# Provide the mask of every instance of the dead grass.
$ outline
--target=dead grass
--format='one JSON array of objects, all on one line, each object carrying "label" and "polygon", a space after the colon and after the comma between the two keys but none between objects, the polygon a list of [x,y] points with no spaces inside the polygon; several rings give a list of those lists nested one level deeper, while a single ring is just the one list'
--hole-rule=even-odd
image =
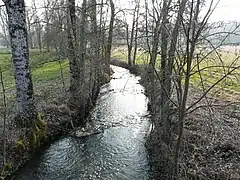
[{"label": "dead grass", "polygon": [[[240,135],[240,104],[234,104],[227,106],[223,106],[230,103],[229,102],[212,98],[212,103],[222,104],[222,106],[207,108],[201,108],[186,117],[184,128],[184,137],[180,163],[181,167],[181,179],[190,179],[194,178],[201,179],[240,179],[240,143],[239,139]],[[191,93],[190,102],[199,97],[199,92],[193,90],[192,88]]]}]

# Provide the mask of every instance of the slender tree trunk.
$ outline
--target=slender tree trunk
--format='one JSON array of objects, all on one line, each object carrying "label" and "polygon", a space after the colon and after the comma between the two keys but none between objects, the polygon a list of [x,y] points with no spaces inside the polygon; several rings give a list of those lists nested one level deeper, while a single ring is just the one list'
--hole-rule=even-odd
[{"label": "slender tree trunk", "polygon": [[168,101],[168,97],[166,93],[164,84],[165,82],[166,66],[167,62],[167,58],[168,52],[167,54],[168,42],[168,32],[167,28],[168,20],[168,11],[171,1],[172,0],[164,0],[163,4],[162,15],[162,22],[161,29],[162,27],[161,34],[161,58],[160,75],[161,79],[160,80],[161,88],[160,107],[160,120],[162,121],[157,123],[159,126],[162,122],[163,126],[163,133],[162,138],[167,145],[169,143],[170,133],[170,124],[168,118],[169,113],[168,111],[169,109],[166,105]]},{"label": "slender tree trunk", "polygon": [[[180,101],[179,119],[178,132],[178,136],[176,148],[174,158],[174,168],[173,172],[175,176],[177,176],[178,168],[178,166],[179,154],[182,140],[184,128],[184,122],[186,110],[186,106],[188,97],[190,82],[191,72],[193,59],[194,53],[198,39],[198,35],[201,31],[202,27],[200,27],[200,31],[196,31],[197,27],[198,18],[200,11],[201,0],[196,0],[195,11],[194,8],[194,1],[192,1],[192,5],[191,9],[190,20],[189,26],[187,31],[187,35],[186,56],[186,63],[187,63],[185,76],[183,90],[183,94]],[[181,88],[183,87],[178,87]]]},{"label": "slender tree trunk", "polygon": [[3,167],[5,167],[6,163],[6,139],[7,141],[6,137],[7,139],[6,134],[6,127],[7,111],[7,104],[6,93],[3,77],[3,73],[1,67],[0,68],[0,79],[1,83],[0,81],[2,87],[0,88],[2,88],[3,100],[4,111],[3,114],[3,152],[2,150],[3,154],[2,152],[3,160]]},{"label": "slender tree trunk", "polygon": [[[36,14],[35,19],[36,24],[35,29],[37,36],[37,42],[40,54],[42,51],[42,45],[41,32],[42,28],[41,26],[40,19]],[[33,7],[33,12],[36,13],[37,11],[36,3],[35,0],[32,1],[33,4],[32,9]]]},{"label": "slender tree trunk", "polygon": [[47,52],[50,52],[50,39],[49,41],[50,37],[50,24],[49,9],[50,1],[47,1],[47,2],[44,0],[45,15],[46,23],[46,34],[45,38],[46,38],[45,40],[46,44]]},{"label": "slender tree trunk", "polygon": [[6,20],[7,22],[7,16],[6,12],[2,9],[0,7],[0,19],[1,27],[0,27],[2,31],[4,40],[6,42],[4,42],[8,49],[11,45],[10,44],[9,38],[9,34],[7,33],[8,29],[8,26]]},{"label": "slender tree trunk", "polygon": [[41,32],[41,25],[39,19],[37,21],[37,33],[38,45],[40,53],[42,52],[42,45]]},{"label": "slender tree trunk", "polygon": [[158,49],[159,40],[160,32],[160,19],[158,19],[156,23],[156,26],[154,30],[154,34],[153,39],[151,53],[149,64],[148,71],[148,80],[150,87],[149,87],[151,92],[150,97],[151,105],[153,114],[155,114],[156,108],[156,103],[155,84],[155,72],[154,72],[156,61]]},{"label": "slender tree trunk", "polygon": [[165,83],[164,82],[165,91],[164,89],[166,101],[164,109],[165,112],[162,112],[163,116],[164,115],[163,119],[164,123],[164,129],[163,138],[167,144],[169,143],[169,139],[171,123],[171,120],[169,116],[171,103],[170,103],[169,99],[171,95],[171,93],[172,87],[171,89],[172,83],[172,73],[174,62],[175,55],[176,51],[177,40],[179,35],[179,31],[182,20],[182,17],[186,6],[187,0],[183,0],[180,2],[180,6],[179,8],[177,17],[172,33],[170,48],[168,52],[168,63],[166,68]]},{"label": "slender tree trunk", "polygon": [[99,82],[99,84],[103,76],[105,64],[105,34],[104,36],[105,32],[105,23],[103,21],[103,0],[101,0],[100,12],[99,19],[100,17],[98,36],[99,41],[97,49],[99,57],[99,77],[98,75]]},{"label": "slender tree trunk", "polygon": [[72,112],[71,117],[72,115],[72,119],[78,119],[79,117],[79,113],[81,112],[81,108],[80,104],[81,104],[80,90],[81,86],[80,81],[80,72],[78,58],[76,54],[77,53],[76,36],[76,23],[75,4],[75,0],[68,0],[68,19],[67,17],[68,23],[68,54],[70,73],[70,88],[69,86],[70,94],[70,103],[69,101],[70,108]]},{"label": "slender tree trunk", "polygon": [[50,52],[50,26],[49,22],[47,22],[46,29],[46,40],[47,52]]},{"label": "slender tree trunk", "polygon": [[32,36],[31,27],[31,23],[30,18],[28,12],[26,12],[27,20],[28,35],[28,37],[30,49],[33,49],[33,43]]},{"label": "slender tree trunk", "polygon": [[90,59],[94,60],[93,61],[91,64],[91,68],[93,79],[93,83],[89,83],[94,85],[93,86],[90,90],[91,92],[92,90],[92,98],[95,98],[99,89],[100,84],[99,80],[100,76],[100,63],[98,47],[99,47],[99,39],[97,25],[97,19],[96,4],[96,0],[91,0],[91,8],[90,12],[91,24],[91,34],[92,32],[91,45],[90,49],[91,51],[91,55]]},{"label": "slender tree trunk", "polygon": [[110,63],[111,53],[112,45],[113,33],[113,29],[115,17],[115,6],[113,2],[113,0],[110,0],[111,11],[111,15],[109,28],[109,32],[108,36],[107,45],[105,57],[105,72],[108,74],[110,74]]},{"label": "slender tree trunk", "polygon": [[4,2],[6,6],[8,16],[8,20],[9,32],[11,41],[12,55],[14,69],[14,73],[16,88],[16,98],[17,112],[16,119],[19,124],[23,126],[30,125],[35,118],[36,114],[33,96],[33,88],[31,74],[29,66],[29,60],[28,37],[26,24],[26,20],[25,7],[24,0],[5,0]]},{"label": "slender tree trunk", "polygon": [[[131,31],[130,42],[128,40],[128,65],[131,66],[132,66],[133,62],[132,61],[132,53],[133,41],[134,35],[135,23],[136,23],[135,19],[137,6],[135,6],[133,17],[132,26]],[[129,38],[128,35],[127,38]]]},{"label": "slender tree trunk", "polygon": [[138,25],[139,21],[138,23],[139,19],[139,14],[140,6],[139,2],[140,3],[138,0],[136,7],[137,5],[137,9],[136,22],[135,32],[134,43],[134,47],[133,62],[134,66],[136,63],[136,58],[138,43],[137,45],[138,41],[137,42],[138,38]]},{"label": "slender tree trunk", "polygon": [[80,78],[81,102],[81,117],[82,119],[85,115],[85,96],[86,92],[85,85],[85,66],[86,48],[86,42],[85,35],[86,37],[85,30],[86,32],[85,28],[87,15],[86,13],[87,9],[87,1],[85,0],[83,0],[82,7],[81,19],[80,24],[80,43],[79,50],[80,54],[79,58],[80,70]]}]

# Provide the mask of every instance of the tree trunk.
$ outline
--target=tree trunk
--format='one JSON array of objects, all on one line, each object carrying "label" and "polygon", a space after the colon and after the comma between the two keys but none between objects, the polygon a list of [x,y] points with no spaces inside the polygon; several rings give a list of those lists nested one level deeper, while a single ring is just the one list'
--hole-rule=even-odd
[{"label": "tree trunk", "polygon": [[[86,15],[87,7],[87,1],[85,0],[83,0],[82,7],[81,19],[80,24],[80,44],[79,49],[80,55],[79,59],[80,75],[80,79],[81,101],[81,118],[85,116],[85,96],[86,92],[85,85],[85,66],[86,48],[86,42],[85,35],[86,37],[85,29],[87,14]],[[78,57],[78,54],[77,55]]]},{"label": "tree trunk", "polygon": [[29,59],[28,38],[26,20],[25,7],[24,0],[5,0],[4,2],[6,6],[8,17],[8,22],[10,38],[11,41],[12,55],[14,69],[14,73],[16,88],[16,96],[17,112],[16,119],[19,124],[23,126],[30,125],[35,118],[36,114],[33,96],[33,88],[31,74],[29,66]]},{"label": "tree trunk", "polygon": [[50,52],[50,26],[49,22],[47,22],[46,29],[46,40],[47,52]]},{"label": "tree trunk", "polygon": [[41,33],[41,25],[38,17],[37,24],[37,35],[39,50],[41,54],[42,51],[42,46]]},{"label": "tree trunk", "polygon": [[[164,120],[163,118],[164,124],[164,129],[163,138],[165,139],[166,143],[169,143],[170,128],[171,124],[171,120],[169,116],[170,108],[171,104],[169,100],[169,99],[171,95],[172,87],[171,89],[172,83],[172,71],[174,63],[175,54],[176,50],[177,40],[179,33],[180,26],[182,21],[184,11],[186,6],[187,0],[183,0],[180,2],[180,6],[179,8],[177,17],[172,33],[170,48],[168,52],[168,64],[166,68],[165,83],[164,82],[165,91],[164,89],[166,101],[164,111],[166,111],[161,113],[164,115]],[[167,139],[165,138],[166,136],[167,138]]]},{"label": "tree trunk", "polygon": [[81,108],[80,104],[81,104],[80,90],[81,86],[80,81],[80,71],[78,59],[77,55],[76,34],[76,23],[75,4],[75,0],[68,0],[68,19],[67,17],[68,23],[68,54],[70,73],[70,85],[69,89],[70,93],[70,100],[69,105],[72,112],[71,117],[72,115],[72,119],[78,119],[79,117],[79,113],[81,112]]},{"label": "tree trunk", "polygon": [[138,25],[139,21],[138,23],[139,19],[139,13],[140,7],[140,3],[138,0],[136,7],[137,5],[137,9],[136,24],[135,31],[134,44],[134,48],[133,61],[133,65],[137,64],[136,63],[136,58],[138,43],[137,45],[138,41],[137,42],[138,38]]},{"label": "tree trunk", "polygon": [[91,73],[93,78],[93,82],[89,84],[92,84],[92,87],[90,87],[90,91],[92,91],[91,96],[93,98],[95,98],[97,95],[99,89],[100,83],[100,67],[99,50],[98,52],[99,46],[99,39],[97,27],[97,13],[96,4],[96,0],[91,0],[91,6],[90,4],[91,10],[90,8],[91,28],[91,32],[92,36],[91,40],[91,44],[90,51],[91,49],[90,59],[92,59],[91,66]]},{"label": "tree trunk", "polygon": [[153,114],[155,114],[156,110],[156,105],[155,88],[155,70],[154,72],[156,61],[158,48],[160,32],[160,19],[158,19],[156,23],[156,26],[154,30],[154,34],[153,39],[151,53],[148,70],[148,77],[149,87],[151,92],[150,97],[151,105]]},{"label": "tree trunk", "polygon": [[33,49],[33,43],[32,36],[31,27],[31,23],[30,18],[28,12],[26,13],[27,17],[27,23],[28,33],[28,37],[30,49]]},{"label": "tree trunk", "polygon": [[167,54],[168,42],[168,32],[167,28],[168,20],[168,11],[171,1],[172,0],[164,0],[163,4],[162,15],[161,35],[161,58],[160,75],[161,79],[160,80],[161,87],[160,102],[160,121],[162,122],[158,122],[157,125],[163,124],[163,133],[162,138],[166,144],[169,144],[170,132],[170,124],[168,119],[169,111],[168,113],[169,108],[164,105],[166,105],[168,101],[168,97],[166,93],[164,84],[165,82],[166,66],[167,62],[167,58],[168,52]]},{"label": "tree trunk", "polygon": [[109,74],[110,74],[110,63],[111,53],[112,43],[113,33],[113,29],[115,17],[115,7],[113,1],[114,0],[110,0],[111,12],[111,16],[109,28],[108,40],[107,41],[107,46],[105,54],[105,63],[104,68],[106,73]]},{"label": "tree trunk", "polygon": [[[131,66],[132,66],[133,62],[132,61],[132,54],[133,40],[134,36],[135,22],[136,22],[135,19],[137,6],[135,6],[133,17],[132,26],[131,31],[130,42],[128,40],[128,65]],[[127,38],[129,38],[128,35]]]},{"label": "tree trunk", "polygon": [[50,19],[49,15],[50,1],[47,1],[47,2],[44,0],[45,17],[46,23],[46,33],[45,38],[46,38],[45,40],[46,44],[47,52],[50,52]]}]

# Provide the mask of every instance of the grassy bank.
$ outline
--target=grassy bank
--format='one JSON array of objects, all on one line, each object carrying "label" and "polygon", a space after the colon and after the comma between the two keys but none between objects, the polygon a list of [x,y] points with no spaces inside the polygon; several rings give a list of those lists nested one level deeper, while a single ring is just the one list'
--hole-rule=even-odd
[{"label": "grassy bank", "polygon": [[[193,87],[201,89],[210,87],[214,83],[217,81],[231,70],[230,66],[235,67],[240,66],[240,62],[239,55],[232,52],[226,52],[222,51],[217,53],[215,52],[210,53],[207,57],[199,60],[199,64],[196,58],[193,65],[191,80],[190,82]],[[213,95],[220,98],[224,98],[226,100],[240,100],[240,85],[239,87],[240,79],[240,69],[238,68],[234,73],[230,75],[218,84],[215,89],[210,92],[212,96]],[[124,46],[120,48],[117,48],[113,51],[112,56],[113,59],[117,59],[124,62],[127,62],[127,50]],[[138,50],[137,52],[136,65],[140,66],[148,64],[150,58],[148,53],[140,50]],[[160,58],[158,55],[156,66],[156,70],[159,70],[160,65],[159,64]],[[198,69],[202,69],[201,74],[197,73]]]},{"label": "grassy bank", "polygon": [[[34,96],[37,103],[36,104],[40,120],[45,123],[46,127],[40,128],[38,132],[35,132],[35,141],[38,141],[37,137],[42,141],[46,142],[54,138],[56,135],[61,134],[65,131],[69,125],[70,119],[67,106],[67,98],[68,96],[65,90],[69,85],[69,68],[68,61],[64,59],[58,60],[57,56],[52,52],[46,52],[40,53],[35,50],[30,50],[30,63],[32,74],[34,89]],[[6,151],[6,164],[3,168],[3,161],[2,152],[0,155],[0,177],[4,177],[17,169],[21,166],[31,157],[32,147],[28,134],[30,130],[21,128],[16,128],[13,121],[14,111],[15,88],[13,68],[10,52],[5,52],[0,54],[0,66],[3,72],[3,79],[6,91],[7,105],[7,116],[6,121],[7,127],[6,138],[7,136]],[[3,131],[3,115],[4,109],[2,89],[0,87],[0,110],[1,114],[0,119],[0,135]],[[3,146],[3,134],[0,139],[1,148]],[[37,147],[39,142],[35,142]]]},{"label": "grassy bank", "polygon": [[[37,149],[43,145],[52,141],[61,135],[68,133],[73,129],[70,116],[71,112],[68,107],[69,91],[68,93],[69,85],[69,65],[67,59],[59,59],[55,53],[51,52],[46,52],[40,53],[36,50],[30,50],[30,61],[34,90],[34,96],[37,108],[38,116],[38,121],[33,125],[32,129],[22,128],[16,128],[14,121],[13,123],[14,113],[15,86],[14,81],[13,68],[11,58],[11,54],[5,53],[0,54],[0,65],[3,71],[4,84],[6,89],[7,105],[7,116],[6,121],[7,125],[6,127],[7,131],[5,135],[7,139],[6,148],[6,163],[4,168],[3,165],[3,153],[0,154],[0,179],[7,176],[10,178],[12,173],[24,165],[32,156]],[[0,147],[2,153],[2,149],[4,140],[3,131],[3,115],[4,109],[2,92],[2,88],[0,88]],[[89,99],[90,98],[89,94],[86,94],[86,117],[93,105],[94,101]],[[86,79],[86,93],[90,92],[88,82],[90,78]],[[86,77],[90,75],[89,67],[86,61]],[[101,79],[104,84],[105,79]]]}]

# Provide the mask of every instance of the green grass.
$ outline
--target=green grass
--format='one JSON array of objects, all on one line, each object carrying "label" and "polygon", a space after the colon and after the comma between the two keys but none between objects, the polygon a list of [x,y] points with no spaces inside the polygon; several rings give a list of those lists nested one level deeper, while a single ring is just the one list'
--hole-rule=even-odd
[{"label": "green grass", "polygon": [[[239,100],[240,88],[240,69],[234,71],[234,74],[231,75],[226,78],[216,86],[215,91],[220,91],[217,93],[224,97],[222,98],[230,98],[228,97],[235,98],[237,97]],[[212,53],[200,63],[199,68],[204,68],[210,66],[216,66],[218,65],[221,66],[223,62],[225,66],[231,65],[232,62],[236,59],[237,55],[233,53],[222,52],[218,53],[220,54]],[[212,67],[201,72],[202,80],[203,78],[203,83],[206,89],[209,87],[221,78],[221,77],[225,75],[223,74],[228,72],[229,68],[222,68]],[[126,47],[122,47],[114,50],[112,54],[112,58],[119,59],[117,60],[127,61],[127,49]],[[137,54],[137,64],[147,64],[149,59],[150,59],[148,54],[140,51],[138,51]],[[196,87],[202,88],[201,79],[199,75],[199,73],[197,73],[191,76],[191,84]],[[158,56],[157,58],[156,69],[159,69],[160,57]],[[240,60],[239,60],[233,65],[235,66],[239,66],[240,64]],[[193,70],[193,71],[197,71],[198,69],[196,66]],[[220,62],[219,57],[220,55],[221,60]],[[194,63],[196,64],[196,60]]]},{"label": "green grass", "polygon": [[[240,69],[236,69],[232,74],[228,76],[215,87],[218,87],[214,90],[218,90],[220,94],[224,95],[228,98],[232,96],[233,94],[233,97],[238,96],[239,96],[240,90]],[[233,53],[220,52],[219,54],[221,58],[221,61],[216,53],[209,54],[211,55],[203,61],[200,65],[200,69],[203,68],[211,66],[220,66],[222,65],[227,66],[231,66],[232,62],[239,56]],[[231,70],[231,68],[223,67],[212,67],[201,72],[202,77],[204,86],[208,87],[213,84],[220,79]],[[197,73],[192,76],[191,77],[191,82],[194,86],[201,87],[201,81],[199,73]],[[240,60],[238,60],[232,65],[236,67],[240,65]],[[198,70],[197,69],[196,67],[193,71],[194,71]]]},{"label": "green grass", "polygon": [[[33,74],[33,81],[37,82],[40,81],[47,81],[61,77],[60,65],[59,62],[48,62],[37,68],[33,69],[32,76]],[[68,74],[68,61],[64,60],[65,61],[62,61],[63,74],[66,75]]]},{"label": "green grass", "polygon": [[[116,59],[118,59],[126,62],[128,61],[127,48],[123,47],[119,48],[116,48],[118,49],[113,50],[111,58]],[[140,65],[144,64],[148,64],[150,57],[148,53],[140,51],[137,51],[136,60],[136,64]]]},{"label": "green grass", "polygon": [[[40,96],[40,97],[44,94],[54,95],[59,91],[63,91],[63,85],[62,81],[64,80],[66,87],[69,83],[69,65],[67,60],[61,60],[62,69],[63,73],[63,80],[61,74],[60,64],[55,54],[51,52],[45,52],[40,54],[38,51],[34,50],[35,51],[30,51],[30,64],[32,75],[34,90],[35,95]],[[11,54],[7,54],[3,53],[5,54],[0,54],[0,67],[2,68],[4,81],[8,103],[11,104],[15,97],[15,85],[13,71],[13,67],[11,59]],[[0,107],[2,103],[2,87],[0,87],[0,94],[1,92],[0,101]]]}]

